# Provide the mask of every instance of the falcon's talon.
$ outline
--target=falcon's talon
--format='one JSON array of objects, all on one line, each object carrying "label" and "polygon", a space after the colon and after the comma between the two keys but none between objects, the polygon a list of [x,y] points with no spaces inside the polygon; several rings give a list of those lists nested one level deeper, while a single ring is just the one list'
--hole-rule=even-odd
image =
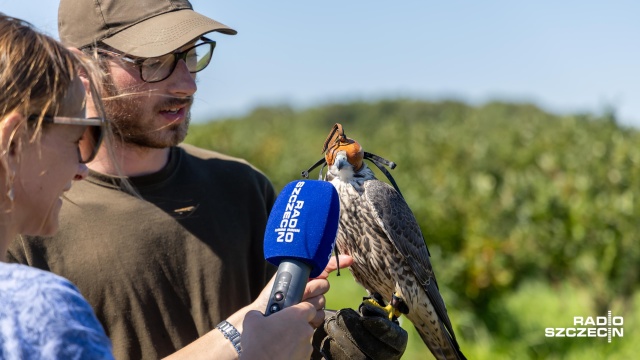
[{"label": "falcon's talon", "polygon": [[369,297],[364,297],[362,302],[366,304],[369,304],[375,307],[386,311],[387,314],[389,312],[384,309],[386,309],[386,306],[382,305],[376,300]]},{"label": "falcon's talon", "polygon": [[394,293],[392,296],[392,299],[390,303],[393,307],[397,309],[400,313],[405,314],[405,315],[409,313],[409,309],[407,305],[403,299],[399,297]]},{"label": "falcon's talon", "polygon": [[395,308],[390,304],[385,308],[389,308],[389,320],[392,321],[397,320],[402,314],[399,310]]},{"label": "falcon's talon", "polygon": [[374,293],[370,296],[372,297],[376,300],[378,304],[382,307],[386,306],[384,299],[381,294],[377,293]]},{"label": "falcon's talon", "polygon": [[400,311],[399,311],[390,304],[389,304],[385,306],[379,304],[377,300],[370,298],[364,298],[362,303],[366,303],[383,310],[387,315],[389,320],[392,321],[397,321],[397,317],[398,318],[402,315]]},{"label": "falcon's talon", "polygon": [[[390,303],[388,305],[384,305],[384,303],[381,299],[380,294],[375,294],[371,296],[363,298],[363,302],[371,305],[382,310],[386,313],[389,320],[392,321],[397,322],[397,320],[402,314],[402,312]],[[406,308],[406,305],[400,298],[396,297],[394,298],[402,301],[402,303]],[[408,308],[407,311],[408,314]]]}]

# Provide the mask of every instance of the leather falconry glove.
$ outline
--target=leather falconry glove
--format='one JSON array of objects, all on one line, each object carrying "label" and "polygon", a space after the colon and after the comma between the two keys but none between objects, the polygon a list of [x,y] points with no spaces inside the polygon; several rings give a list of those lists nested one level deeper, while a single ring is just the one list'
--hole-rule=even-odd
[{"label": "leather falconry glove", "polygon": [[312,338],[313,352],[311,359],[316,360],[324,359],[329,360],[395,360],[400,359],[406,348],[408,337],[407,332],[399,326],[397,322],[390,321],[383,310],[372,305],[364,302],[359,307],[359,313],[349,308],[339,310],[332,316],[326,318],[324,324],[316,330]]}]

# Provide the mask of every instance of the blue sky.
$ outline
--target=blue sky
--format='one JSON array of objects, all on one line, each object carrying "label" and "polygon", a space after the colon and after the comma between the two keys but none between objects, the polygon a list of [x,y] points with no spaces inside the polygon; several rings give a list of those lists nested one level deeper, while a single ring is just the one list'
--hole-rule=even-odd
[{"label": "blue sky", "polygon": [[[195,121],[229,115],[240,115],[257,105],[282,104],[305,107],[328,102],[389,97],[415,97],[434,100],[452,98],[476,104],[495,99],[533,102],[548,110],[560,113],[583,111],[601,113],[609,106],[614,107],[623,123],[640,127],[640,2],[628,0],[610,1],[544,0],[520,2],[503,0],[468,1],[397,0],[393,1],[363,0],[314,2],[286,0],[272,1],[228,1],[192,0],[195,9],[238,30],[237,36],[213,35],[218,44],[211,66],[199,74],[198,91],[193,111]],[[29,21],[42,30],[57,37],[57,0],[0,0],[0,11]]]}]

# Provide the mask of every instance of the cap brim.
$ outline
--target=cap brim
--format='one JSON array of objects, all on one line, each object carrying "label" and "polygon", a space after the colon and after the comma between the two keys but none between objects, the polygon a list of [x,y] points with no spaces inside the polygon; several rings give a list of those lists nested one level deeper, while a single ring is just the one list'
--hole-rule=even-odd
[{"label": "cap brim", "polygon": [[214,20],[204,16],[192,10],[185,9],[162,14],[138,23],[103,40],[104,43],[126,54],[139,57],[154,57],[167,54],[177,49],[207,33],[215,31],[230,35],[236,35],[236,31]]}]

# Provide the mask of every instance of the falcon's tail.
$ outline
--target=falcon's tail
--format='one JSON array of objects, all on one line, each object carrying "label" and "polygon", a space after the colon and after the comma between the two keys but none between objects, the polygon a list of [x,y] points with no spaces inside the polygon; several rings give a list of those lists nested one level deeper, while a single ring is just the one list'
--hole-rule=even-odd
[{"label": "falcon's tail", "polygon": [[415,327],[423,341],[437,360],[467,360],[463,353],[462,353],[456,340],[450,336],[448,332],[440,322],[440,334],[443,336],[437,336],[438,341],[432,337],[430,337],[426,330],[419,328],[421,327],[415,326]]}]

